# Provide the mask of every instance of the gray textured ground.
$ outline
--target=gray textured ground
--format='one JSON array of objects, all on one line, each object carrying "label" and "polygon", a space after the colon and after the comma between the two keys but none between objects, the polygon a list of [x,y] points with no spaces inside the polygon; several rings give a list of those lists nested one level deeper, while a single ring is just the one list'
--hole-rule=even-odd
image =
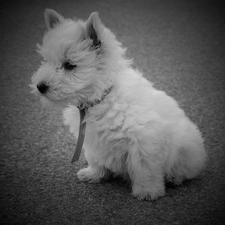
[{"label": "gray textured ground", "polygon": [[[225,213],[225,168],[224,164],[225,156],[225,120],[225,94],[225,35],[223,17],[225,12],[222,1],[184,0],[168,0],[104,1],[92,0],[77,1],[73,0],[51,1],[7,1],[1,2],[0,17],[0,128],[0,224],[83,224],[87,225],[100,224],[151,224],[156,225],[167,224],[195,224],[212,225],[223,224]],[[31,75],[38,67],[40,58],[35,51],[36,42],[40,42],[45,29],[43,18],[43,11],[46,7],[53,8],[68,17],[87,18],[92,11],[99,11],[101,18],[108,27],[116,33],[117,37],[128,49],[128,56],[134,58],[134,65],[140,68],[147,78],[154,82],[156,87],[165,91],[179,101],[189,117],[197,123],[202,132],[205,139],[205,144],[209,157],[207,168],[197,179],[187,182],[181,187],[167,187],[167,195],[154,202],[140,201],[132,197],[130,187],[120,179],[113,180],[99,184],[80,183],[76,177],[76,172],[86,165],[83,155],[78,163],[72,165],[69,163],[75,146],[75,141],[71,136],[66,128],[62,125],[61,112],[53,112],[42,109],[38,100],[30,94],[29,84]]]}]

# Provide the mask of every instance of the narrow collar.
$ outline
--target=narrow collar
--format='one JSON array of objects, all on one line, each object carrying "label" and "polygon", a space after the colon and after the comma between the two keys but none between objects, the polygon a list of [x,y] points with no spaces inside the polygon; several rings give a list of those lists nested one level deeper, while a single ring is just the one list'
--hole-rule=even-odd
[{"label": "narrow collar", "polygon": [[82,104],[77,107],[79,109],[80,113],[80,123],[78,139],[74,154],[71,162],[72,163],[78,160],[81,152],[85,136],[86,124],[86,123],[84,120],[86,112],[85,112],[89,107],[93,107],[94,105],[98,104],[102,101],[103,101],[106,96],[107,95],[108,95],[112,88],[112,86],[107,89],[105,89],[100,99],[97,99],[92,102],[93,101],[87,101],[87,102]]},{"label": "narrow collar", "polygon": [[103,101],[105,97],[109,94],[112,89],[113,86],[110,86],[110,87],[104,90],[102,95],[100,99],[96,99],[93,101],[88,101],[84,103],[83,103],[76,107],[80,110],[87,109],[96,105]]}]

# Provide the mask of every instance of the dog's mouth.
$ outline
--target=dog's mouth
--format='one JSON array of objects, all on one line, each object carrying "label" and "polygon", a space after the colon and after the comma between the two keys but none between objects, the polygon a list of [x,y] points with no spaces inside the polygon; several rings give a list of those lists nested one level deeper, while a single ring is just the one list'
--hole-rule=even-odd
[{"label": "dog's mouth", "polygon": [[[30,88],[32,89],[30,93],[31,93],[40,98],[41,103],[43,107],[57,108],[59,106],[60,108],[64,108],[68,106],[69,104],[78,106],[79,105],[79,101],[74,98],[74,96],[70,98],[66,98],[62,96],[60,98],[54,96],[54,92],[49,89],[48,91],[44,92],[41,88],[45,88],[44,87],[38,88],[38,85],[33,84],[29,84]],[[41,89],[41,91],[39,90]]]}]

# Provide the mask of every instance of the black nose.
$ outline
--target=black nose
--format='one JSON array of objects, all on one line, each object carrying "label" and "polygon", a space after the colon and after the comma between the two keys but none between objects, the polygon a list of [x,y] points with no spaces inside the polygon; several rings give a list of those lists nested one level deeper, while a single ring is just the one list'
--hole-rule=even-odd
[{"label": "black nose", "polygon": [[38,88],[39,92],[43,94],[46,93],[49,87],[50,86],[48,86],[44,83],[39,83],[37,86],[37,90]]}]

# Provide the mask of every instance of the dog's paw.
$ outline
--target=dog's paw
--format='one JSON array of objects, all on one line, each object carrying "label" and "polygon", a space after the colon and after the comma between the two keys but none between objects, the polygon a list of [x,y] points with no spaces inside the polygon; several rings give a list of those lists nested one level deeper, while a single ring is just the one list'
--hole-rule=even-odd
[{"label": "dog's paw", "polygon": [[172,177],[167,176],[166,179],[166,183],[172,184],[172,185],[176,186],[180,186],[185,179],[184,176],[180,176]]},{"label": "dog's paw", "polygon": [[88,168],[80,169],[82,170],[78,171],[77,176],[80,181],[87,181],[91,183],[95,183],[99,182],[101,177],[100,178],[99,174],[90,167],[86,167]]},{"label": "dog's paw", "polygon": [[139,185],[135,185],[135,183],[132,188],[133,194],[133,196],[138,198],[140,200],[147,200],[149,201],[157,199],[159,197],[161,197],[165,195],[166,193],[165,194],[165,189],[164,187],[159,189],[154,190],[148,187],[144,187]]}]

